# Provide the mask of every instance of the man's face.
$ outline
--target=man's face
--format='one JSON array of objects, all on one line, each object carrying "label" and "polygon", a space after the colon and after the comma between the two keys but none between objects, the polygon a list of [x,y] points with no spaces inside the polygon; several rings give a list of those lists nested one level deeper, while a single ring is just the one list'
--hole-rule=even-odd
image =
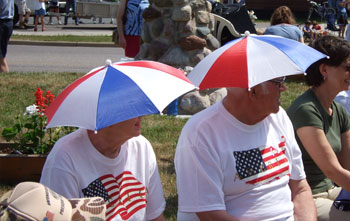
[{"label": "man's face", "polygon": [[256,86],[255,90],[256,100],[256,106],[259,111],[259,113],[268,115],[271,113],[276,113],[279,111],[280,101],[280,93],[286,90],[285,84],[284,86],[285,77],[280,77],[282,78],[276,78],[269,81],[267,81],[257,86]]},{"label": "man's face", "polygon": [[114,136],[124,137],[125,139],[129,139],[133,137],[139,136],[141,133],[141,117],[137,117],[109,126],[108,128],[113,134],[114,132]]}]

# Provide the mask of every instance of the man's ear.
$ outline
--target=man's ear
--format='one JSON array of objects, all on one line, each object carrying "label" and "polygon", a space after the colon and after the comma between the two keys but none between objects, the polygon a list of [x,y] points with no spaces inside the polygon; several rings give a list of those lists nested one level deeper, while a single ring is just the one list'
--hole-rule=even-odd
[{"label": "man's ear", "polygon": [[256,99],[257,93],[257,89],[258,88],[254,87],[249,90],[248,91],[248,95],[250,99]]}]

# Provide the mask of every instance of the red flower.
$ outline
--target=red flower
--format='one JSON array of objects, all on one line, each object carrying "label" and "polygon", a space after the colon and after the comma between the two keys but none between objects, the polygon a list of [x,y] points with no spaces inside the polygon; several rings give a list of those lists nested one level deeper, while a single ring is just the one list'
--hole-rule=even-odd
[{"label": "red flower", "polygon": [[36,103],[38,110],[38,112],[43,113],[44,113],[46,109],[54,99],[55,95],[53,94],[49,91],[47,91],[45,97],[43,97],[43,91],[39,88],[37,88],[36,93],[35,91],[34,95],[36,99],[35,105]]}]

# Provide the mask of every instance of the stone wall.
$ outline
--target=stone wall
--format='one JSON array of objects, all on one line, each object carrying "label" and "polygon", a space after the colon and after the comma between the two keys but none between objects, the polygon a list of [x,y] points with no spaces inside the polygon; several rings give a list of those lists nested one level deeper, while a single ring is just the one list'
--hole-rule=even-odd
[{"label": "stone wall", "polygon": [[[144,21],[142,33],[142,38],[143,42],[136,58],[138,60],[152,60],[161,62],[183,70],[188,74],[197,63],[214,50],[221,46],[219,42],[213,35],[214,25],[214,18],[210,13],[212,8],[210,2],[205,0],[150,0],[150,7],[145,10],[143,14]],[[180,98],[179,106],[187,114],[192,114],[211,105],[218,100],[210,97],[212,90],[191,92],[185,98]],[[211,97],[221,97],[225,95],[225,91],[223,95],[216,95]]]}]

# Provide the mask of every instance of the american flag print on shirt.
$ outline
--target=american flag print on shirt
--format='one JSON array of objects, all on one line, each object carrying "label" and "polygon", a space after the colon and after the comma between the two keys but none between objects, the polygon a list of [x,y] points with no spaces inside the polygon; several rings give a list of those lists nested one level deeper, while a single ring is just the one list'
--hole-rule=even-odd
[{"label": "american flag print on shirt", "polygon": [[119,214],[123,220],[127,220],[134,214],[138,211],[146,207],[146,187],[134,177],[132,173],[128,171],[125,171],[116,177],[110,174],[102,176],[91,183],[85,188],[82,191],[85,197],[91,197],[98,196],[103,197],[107,205],[106,216],[106,220],[110,220]]},{"label": "american flag print on shirt", "polygon": [[286,175],[290,176],[289,167],[289,163],[287,158],[285,154],[286,150],[286,144],[285,139],[282,135],[282,142],[280,142],[277,149],[271,146],[268,147],[264,146],[257,148],[252,149],[245,151],[234,151],[233,154],[236,160],[236,168],[238,176],[241,180],[243,180],[248,184],[261,185],[272,181]]}]

